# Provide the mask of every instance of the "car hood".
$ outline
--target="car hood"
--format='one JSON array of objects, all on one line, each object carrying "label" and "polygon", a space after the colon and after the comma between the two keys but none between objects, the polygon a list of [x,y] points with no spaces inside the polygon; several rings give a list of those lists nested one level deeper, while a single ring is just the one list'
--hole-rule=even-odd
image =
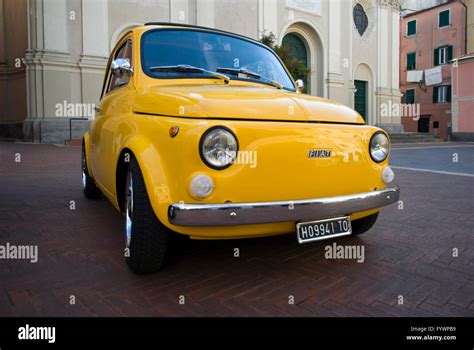
[{"label": "car hood", "polygon": [[213,119],[234,119],[257,120],[324,122],[364,124],[362,117],[352,109],[338,103],[321,98],[272,88],[226,85],[205,86],[187,85],[162,85],[158,86],[149,86],[138,89],[133,105],[133,112],[138,113],[168,116]]}]

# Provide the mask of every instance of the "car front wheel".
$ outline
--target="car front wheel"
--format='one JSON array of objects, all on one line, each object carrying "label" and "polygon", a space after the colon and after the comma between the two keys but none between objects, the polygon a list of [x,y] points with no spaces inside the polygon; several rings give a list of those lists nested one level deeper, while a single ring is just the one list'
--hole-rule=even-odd
[{"label": "car front wheel", "polygon": [[359,235],[364,233],[371,229],[377,220],[379,212],[374,214],[357,220],[352,221],[351,223],[352,231],[353,235]]},{"label": "car front wheel", "polygon": [[125,256],[127,264],[133,272],[141,274],[154,272],[159,270],[163,266],[166,256],[168,242],[168,230],[157,218],[150,203],[147,193],[143,177],[136,159],[132,158],[127,172],[125,194],[125,237],[126,243]]}]

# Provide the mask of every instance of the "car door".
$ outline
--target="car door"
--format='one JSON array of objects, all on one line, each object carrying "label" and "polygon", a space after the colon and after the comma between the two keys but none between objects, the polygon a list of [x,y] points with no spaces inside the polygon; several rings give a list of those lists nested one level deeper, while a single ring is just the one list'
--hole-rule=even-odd
[{"label": "car door", "polygon": [[[117,158],[117,153],[121,150],[117,150],[114,141],[120,120],[129,112],[130,100],[130,92],[131,76],[118,77],[112,74],[110,67],[111,63],[109,61],[107,75],[103,89],[103,95],[99,104],[97,113],[91,129],[91,148],[90,152],[92,172],[95,181],[107,195],[112,196],[115,194],[115,174]],[[132,57],[132,39],[127,36],[118,46],[111,56],[114,60],[120,58],[125,58],[130,60],[131,65],[133,64]]]}]

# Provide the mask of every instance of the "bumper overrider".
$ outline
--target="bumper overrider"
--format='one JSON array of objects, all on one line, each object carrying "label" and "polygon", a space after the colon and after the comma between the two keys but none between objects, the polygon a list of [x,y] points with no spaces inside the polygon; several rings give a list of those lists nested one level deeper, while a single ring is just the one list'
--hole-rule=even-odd
[{"label": "bumper overrider", "polygon": [[168,218],[170,223],[179,226],[196,227],[244,225],[299,221],[308,221],[334,217],[344,216],[363,211],[384,207],[399,200],[399,189],[397,185],[385,189],[356,194],[303,200],[287,201],[217,204],[173,204],[168,207]]}]

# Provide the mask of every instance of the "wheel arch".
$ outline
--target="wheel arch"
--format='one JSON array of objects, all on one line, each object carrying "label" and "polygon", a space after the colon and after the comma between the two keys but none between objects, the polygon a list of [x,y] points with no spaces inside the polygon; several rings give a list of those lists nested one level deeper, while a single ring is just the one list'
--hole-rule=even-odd
[{"label": "wheel arch", "polygon": [[86,163],[87,169],[89,176],[93,179],[94,177],[91,165],[90,156],[90,136],[89,132],[86,132],[83,137],[82,142],[82,146],[85,152]]},{"label": "wheel arch", "polygon": [[[115,187],[117,208],[123,213],[125,205],[125,185],[127,173],[132,157],[136,160],[142,174],[149,199],[155,214],[162,223],[168,224],[168,216],[167,218],[168,207],[171,202],[171,199],[167,178],[162,164],[159,150],[155,147],[154,143],[143,137],[134,137],[125,142],[118,156],[116,167],[116,183]],[[130,157],[127,162],[127,153],[129,153]]]},{"label": "wheel arch", "polygon": [[[116,178],[115,190],[118,207],[121,212],[125,212],[125,189],[127,174],[129,167],[129,162],[134,155],[132,149],[131,151],[128,147],[124,147],[121,151],[117,160],[116,171],[115,180]],[[129,160],[127,163],[127,153],[129,156]]]}]

